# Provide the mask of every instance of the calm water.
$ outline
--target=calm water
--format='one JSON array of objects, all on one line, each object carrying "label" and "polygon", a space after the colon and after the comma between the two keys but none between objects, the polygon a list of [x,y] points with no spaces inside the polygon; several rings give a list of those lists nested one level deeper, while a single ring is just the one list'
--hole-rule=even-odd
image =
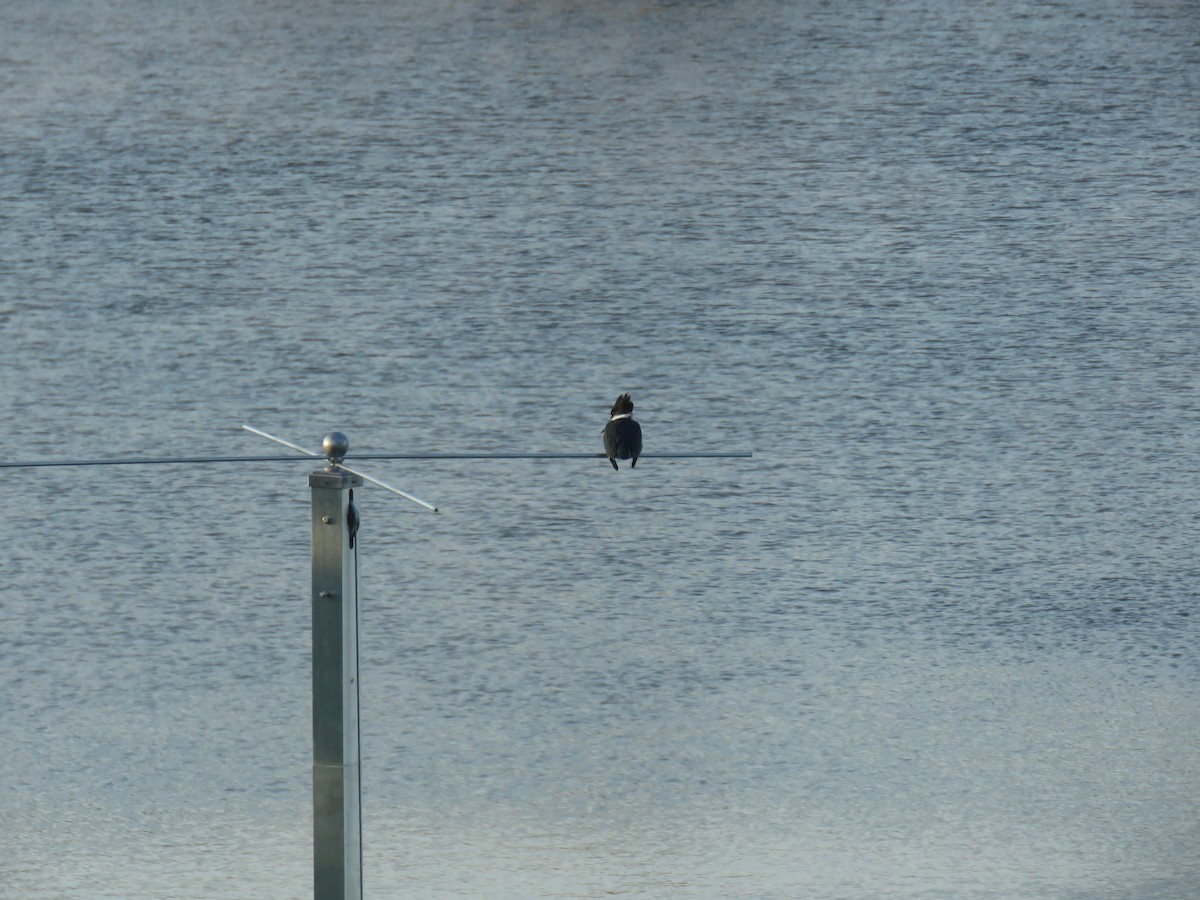
[{"label": "calm water", "polygon": [[[753,449],[753,461],[648,461],[616,474],[604,462],[376,463],[368,471],[440,504],[439,517],[376,490],[363,492],[363,717],[367,897],[1190,898],[1200,895],[1200,400],[1200,263],[1200,8],[1193,2],[554,2],[10,2],[0,11],[0,401],[9,459],[273,453],[243,422],[313,445],[336,427],[366,450],[593,450],[615,394],[631,391],[651,450]],[[296,898],[310,893],[307,463],[279,466],[10,470],[1,477],[0,896],[18,898]]]}]

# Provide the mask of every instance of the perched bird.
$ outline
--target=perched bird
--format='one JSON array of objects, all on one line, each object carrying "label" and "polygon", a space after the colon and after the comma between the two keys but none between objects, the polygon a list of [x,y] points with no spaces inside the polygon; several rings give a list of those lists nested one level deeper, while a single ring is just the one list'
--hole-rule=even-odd
[{"label": "perched bird", "polygon": [[611,411],[611,417],[603,431],[603,440],[605,452],[615,471],[619,469],[616,459],[632,459],[631,468],[635,467],[642,450],[642,435],[640,425],[631,418],[634,405],[629,394],[625,393],[618,397]]}]

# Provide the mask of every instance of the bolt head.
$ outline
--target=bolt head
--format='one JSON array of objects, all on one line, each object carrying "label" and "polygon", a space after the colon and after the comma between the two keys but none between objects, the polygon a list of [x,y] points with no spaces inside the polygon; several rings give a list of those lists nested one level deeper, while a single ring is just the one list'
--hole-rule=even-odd
[{"label": "bolt head", "polygon": [[345,434],[338,432],[332,432],[325,437],[323,441],[323,450],[326,457],[330,459],[340,460],[345,457],[349,450],[349,441]]}]

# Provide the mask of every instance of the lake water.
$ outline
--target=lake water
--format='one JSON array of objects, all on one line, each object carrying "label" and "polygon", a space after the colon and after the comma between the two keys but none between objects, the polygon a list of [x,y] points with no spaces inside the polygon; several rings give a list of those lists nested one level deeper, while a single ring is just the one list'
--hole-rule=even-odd
[{"label": "lake water", "polygon": [[[753,460],[651,460],[615,474],[603,460],[363,464],[368,472],[440,504],[438,516],[369,486],[361,492],[363,786],[366,897],[939,898],[1193,898],[1200,895],[1200,400],[1200,194],[1200,8],[1189,0],[1028,3],[578,0],[162,3],[9,0],[0,9],[0,397],[8,460],[273,453],[243,422],[312,446],[337,428],[360,450],[595,451],[612,399],[631,391],[650,451],[754,450]],[[16,898],[296,898],[310,894],[309,464],[6,470],[0,480],[3,590],[0,594],[0,895]]]}]

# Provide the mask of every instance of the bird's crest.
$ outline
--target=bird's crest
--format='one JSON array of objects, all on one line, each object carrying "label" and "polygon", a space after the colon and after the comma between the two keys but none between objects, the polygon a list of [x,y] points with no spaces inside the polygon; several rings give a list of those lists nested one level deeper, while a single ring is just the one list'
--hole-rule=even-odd
[{"label": "bird's crest", "polygon": [[611,415],[628,415],[632,413],[634,406],[632,399],[628,393],[624,393],[617,398],[612,408]]}]

